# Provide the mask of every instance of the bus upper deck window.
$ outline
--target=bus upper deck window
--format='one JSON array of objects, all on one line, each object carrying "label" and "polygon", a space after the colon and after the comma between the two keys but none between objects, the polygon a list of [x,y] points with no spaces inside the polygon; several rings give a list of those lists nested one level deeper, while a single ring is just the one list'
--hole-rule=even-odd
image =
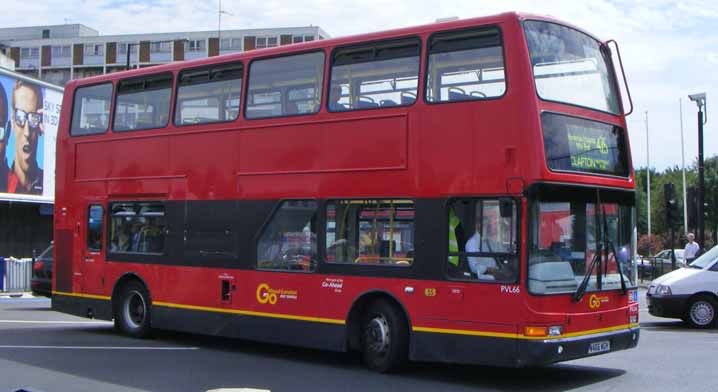
[{"label": "bus upper deck window", "polygon": [[433,103],[478,100],[499,97],[506,92],[506,82],[502,39],[498,28],[485,28],[480,30],[468,30],[438,33],[432,36],[428,45],[429,56],[426,95],[426,100]]}]

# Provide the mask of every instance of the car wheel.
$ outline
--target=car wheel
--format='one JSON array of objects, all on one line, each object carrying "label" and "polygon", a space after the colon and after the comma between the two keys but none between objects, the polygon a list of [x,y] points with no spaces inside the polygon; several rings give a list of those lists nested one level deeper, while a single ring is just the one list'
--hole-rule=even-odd
[{"label": "car wheel", "polygon": [[380,372],[386,372],[399,369],[408,359],[408,326],[404,317],[395,307],[383,300],[377,300],[371,304],[362,319],[361,337],[363,358],[364,362],[370,369]]},{"label": "car wheel", "polygon": [[687,319],[690,325],[696,328],[708,328],[714,325],[716,320],[716,310],[717,306],[714,298],[704,295],[700,295],[692,299],[689,303]]},{"label": "car wheel", "polygon": [[127,335],[138,338],[145,338],[150,335],[151,325],[151,306],[149,294],[146,288],[139,282],[133,281],[128,283],[122,288],[118,298],[119,302],[115,308],[115,313],[114,317],[116,329]]}]

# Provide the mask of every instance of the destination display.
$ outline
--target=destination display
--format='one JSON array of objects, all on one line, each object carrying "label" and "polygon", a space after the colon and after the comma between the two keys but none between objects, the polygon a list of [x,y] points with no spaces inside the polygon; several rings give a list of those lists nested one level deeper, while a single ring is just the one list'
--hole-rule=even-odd
[{"label": "destination display", "polygon": [[543,113],[542,118],[543,136],[548,168],[554,171],[567,171],[614,175],[628,177],[628,171],[627,156],[624,132],[622,128],[608,124],[552,113]]}]

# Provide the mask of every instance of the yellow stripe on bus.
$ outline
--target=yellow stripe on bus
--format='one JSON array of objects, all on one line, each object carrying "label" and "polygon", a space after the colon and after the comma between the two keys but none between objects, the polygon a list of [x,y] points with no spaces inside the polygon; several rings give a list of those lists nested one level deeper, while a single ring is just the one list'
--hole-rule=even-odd
[{"label": "yellow stripe on bus", "polygon": [[625,324],[612,327],[575,332],[563,334],[559,336],[554,336],[532,337],[514,333],[504,333],[484,331],[438,328],[420,327],[416,326],[412,328],[413,331],[420,332],[438,333],[475,336],[492,337],[507,338],[529,340],[552,340],[566,338],[583,336],[602,333],[623,330],[638,327],[638,323],[634,324]]},{"label": "yellow stripe on bus", "polygon": [[235,309],[228,309],[208,307],[178,304],[154,301],[151,304],[159,306],[191,310],[195,310],[242,315],[264,317],[285,319],[325,323],[344,325],[345,321],[343,320],[313,317],[299,316],[293,315],[272,313],[251,311]]},{"label": "yellow stripe on bus", "polygon": [[111,297],[107,296],[94,295],[78,293],[68,293],[64,292],[52,291],[53,296],[54,295],[59,295],[72,297],[85,298],[103,300],[111,300]]},{"label": "yellow stripe on bus", "polygon": [[[178,304],[158,301],[153,301],[152,304],[158,306],[181,309],[205,311],[212,312],[264,317],[306,321],[324,323],[344,325],[344,320],[313,317],[299,316],[293,315],[251,311],[235,309],[228,309],[208,307]],[[109,301],[112,297],[77,293],[71,293],[52,291],[53,295],[59,295],[72,297],[105,300]]]}]

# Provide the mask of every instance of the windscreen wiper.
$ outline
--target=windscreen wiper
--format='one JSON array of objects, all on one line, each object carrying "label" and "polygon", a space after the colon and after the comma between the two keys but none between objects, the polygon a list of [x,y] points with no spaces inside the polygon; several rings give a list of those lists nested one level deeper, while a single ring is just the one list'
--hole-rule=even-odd
[{"label": "windscreen wiper", "polygon": [[[597,265],[600,258],[600,245],[599,245],[596,252],[593,257],[589,266],[584,275],[583,279],[577,289],[572,298],[574,302],[579,302],[585,293],[591,275],[594,269]],[[600,270],[598,272],[600,275]]]},{"label": "windscreen wiper", "polygon": [[585,293],[591,274],[596,266],[598,264],[597,275],[597,285],[600,290],[601,283],[601,270],[600,265],[601,257],[601,243],[600,239],[601,233],[599,216],[600,198],[599,190],[597,188],[596,193],[597,203],[594,212],[594,225],[595,229],[594,232],[596,247],[595,252],[588,269],[585,272],[582,282],[578,287],[572,298],[574,302],[579,302]]},{"label": "windscreen wiper", "polygon": [[601,208],[601,213],[603,224],[603,236],[605,244],[606,260],[604,272],[604,276],[608,275],[607,274],[609,258],[609,251],[613,253],[613,257],[617,267],[618,272],[620,276],[621,284],[621,293],[624,294],[626,293],[626,285],[625,281],[624,276],[621,270],[621,266],[617,259],[617,255],[614,243],[610,239],[608,235],[608,229],[607,220],[606,216],[605,209]]}]

